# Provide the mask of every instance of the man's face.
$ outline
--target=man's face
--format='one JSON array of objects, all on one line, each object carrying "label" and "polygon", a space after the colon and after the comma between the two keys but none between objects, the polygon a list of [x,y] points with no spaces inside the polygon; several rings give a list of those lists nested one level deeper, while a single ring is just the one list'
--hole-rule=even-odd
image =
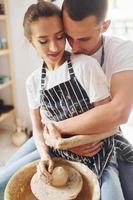
[{"label": "man's face", "polygon": [[102,24],[98,24],[95,16],[89,16],[84,19],[80,21],[75,21],[70,18],[65,10],[63,12],[63,18],[64,26],[67,38],[69,43],[72,48],[73,53],[77,54],[81,53],[89,55],[91,55],[97,51],[101,45]]}]

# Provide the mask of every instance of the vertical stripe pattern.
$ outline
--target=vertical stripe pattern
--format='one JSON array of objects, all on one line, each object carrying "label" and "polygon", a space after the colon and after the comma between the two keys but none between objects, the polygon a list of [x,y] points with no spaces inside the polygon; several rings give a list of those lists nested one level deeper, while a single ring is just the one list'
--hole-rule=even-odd
[{"label": "vertical stripe pattern", "polygon": [[[53,87],[47,90],[45,90],[45,81],[46,73],[45,66],[42,67],[41,87],[40,96],[40,101],[41,109],[43,109],[47,118],[51,120],[59,121],[62,120],[72,117],[76,116],[87,111],[92,108],[92,105],[90,104],[90,100],[86,92],[81,85],[75,76],[71,61],[70,56],[68,56],[68,68],[70,76],[70,80]],[[99,153],[92,157],[79,156],[67,150],[59,150],[52,148],[50,150],[54,156],[66,158],[66,159],[79,162],[86,164],[89,168],[93,170],[99,178],[101,177],[102,173],[113,153],[114,145],[114,137],[111,137],[104,140],[102,149]]]}]

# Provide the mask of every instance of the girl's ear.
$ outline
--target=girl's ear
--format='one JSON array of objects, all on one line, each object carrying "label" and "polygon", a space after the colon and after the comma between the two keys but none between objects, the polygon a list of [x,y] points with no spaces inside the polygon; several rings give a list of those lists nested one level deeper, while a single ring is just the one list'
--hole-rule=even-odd
[{"label": "girl's ear", "polygon": [[32,43],[32,38],[30,37],[26,39],[29,41],[27,42]]},{"label": "girl's ear", "polygon": [[35,47],[31,37],[27,38],[29,43],[34,47]]},{"label": "girl's ear", "polygon": [[101,31],[102,33],[106,32],[110,25],[111,24],[111,20],[107,20],[105,21],[104,21],[101,27]]}]

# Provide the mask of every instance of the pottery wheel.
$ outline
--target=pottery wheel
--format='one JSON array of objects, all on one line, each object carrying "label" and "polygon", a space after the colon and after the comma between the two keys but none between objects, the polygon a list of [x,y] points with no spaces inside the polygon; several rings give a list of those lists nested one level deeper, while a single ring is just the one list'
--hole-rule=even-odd
[{"label": "pottery wheel", "polygon": [[55,187],[47,183],[46,177],[44,176],[40,178],[38,177],[37,173],[33,175],[32,179],[31,180],[31,189],[33,193],[38,200],[59,200],[59,199],[64,200],[70,200],[75,199],[80,192],[82,188],[83,182],[82,177],[78,171],[71,167],[67,166],[62,166],[63,168],[67,170],[68,174],[68,180],[65,186],[59,187]]}]

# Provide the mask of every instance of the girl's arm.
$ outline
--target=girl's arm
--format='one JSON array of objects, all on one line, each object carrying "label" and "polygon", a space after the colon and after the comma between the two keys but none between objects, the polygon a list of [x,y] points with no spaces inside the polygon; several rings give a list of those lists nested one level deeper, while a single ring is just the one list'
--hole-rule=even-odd
[{"label": "girl's arm", "polygon": [[[45,134],[46,143],[50,146],[52,146],[56,149],[60,149],[64,150],[73,148],[79,146],[87,144],[90,145],[90,144],[100,142],[100,141],[113,135],[114,135],[115,131],[116,130],[112,130],[112,131],[100,134],[86,135],[78,135],[72,136],[68,138],[64,138],[58,137],[58,138],[52,135],[52,136],[51,138],[51,134],[49,130],[49,134]],[[52,132],[56,131],[57,133],[57,130],[54,125],[53,128]]]},{"label": "girl's arm", "polygon": [[36,108],[38,109],[30,109],[30,114],[32,123],[33,131],[33,136],[35,140],[36,145],[40,155],[41,159],[41,160],[37,168],[39,173],[41,174],[39,175],[44,174],[45,176],[49,176],[49,174],[48,172],[52,173],[50,172],[52,172],[54,163],[53,162],[48,152],[48,148],[46,144],[45,145],[45,141],[43,135],[44,129],[44,125],[42,125],[41,121],[40,112],[40,108]]},{"label": "girl's arm", "polygon": [[85,135],[79,135],[73,136],[69,138],[64,138],[66,139],[59,140],[56,147],[59,149],[60,149],[64,150],[69,149],[80,146],[87,144],[89,145],[93,143],[97,143],[104,139],[105,139],[113,135],[114,135],[115,131],[110,132],[112,131],[108,132],[106,132],[101,134]]},{"label": "girl's arm", "polygon": [[44,125],[42,125],[40,115],[40,109],[38,108],[36,109],[30,109],[30,114],[32,123],[33,131],[33,136],[35,140],[36,145],[42,159],[45,158],[46,155],[48,151],[47,145],[45,143],[43,136],[43,129]]}]

